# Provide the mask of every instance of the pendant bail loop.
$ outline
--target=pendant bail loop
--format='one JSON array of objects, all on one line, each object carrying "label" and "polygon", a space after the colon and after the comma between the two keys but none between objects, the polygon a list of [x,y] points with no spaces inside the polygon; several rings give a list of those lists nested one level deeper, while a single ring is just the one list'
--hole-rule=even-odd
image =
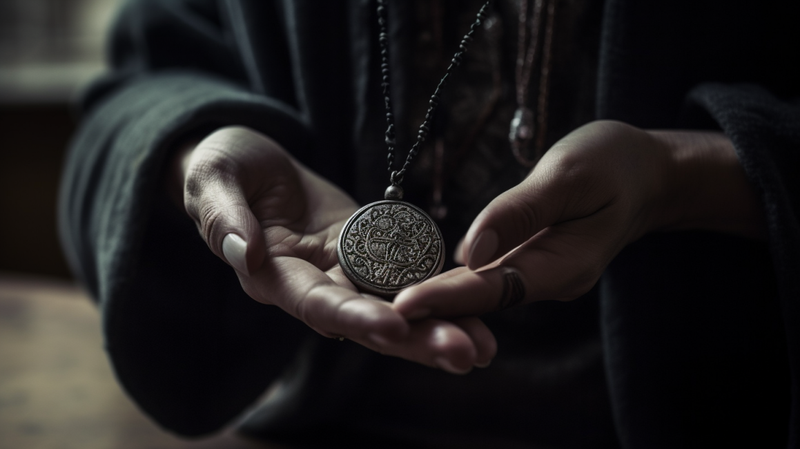
[{"label": "pendant bail loop", "polygon": [[390,181],[393,186],[398,186],[402,183],[403,179],[403,174],[397,171],[392,171],[390,177]]}]

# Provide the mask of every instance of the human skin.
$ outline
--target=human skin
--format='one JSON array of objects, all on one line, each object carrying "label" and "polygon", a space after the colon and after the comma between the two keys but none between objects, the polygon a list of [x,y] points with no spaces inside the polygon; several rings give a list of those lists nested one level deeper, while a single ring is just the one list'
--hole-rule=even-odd
[{"label": "human skin", "polygon": [[239,127],[228,127],[216,131],[201,141],[187,143],[174,157],[168,180],[170,194],[183,207],[194,222],[211,251],[234,268],[245,292],[257,302],[277,306],[326,337],[350,339],[371,349],[456,373],[463,373],[475,366],[486,366],[496,353],[496,343],[490,331],[476,316],[444,320],[433,318],[409,322],[391,307],[391,303],[372,295],[360,293],[341,271],[336,251],[339,234],[346,221],[358,208],[357,204],[340,189],[318,176],[298,162],[274,141],[250,129]]},{"label": "human skin", "polygon": [[554,145],[522,183],[497,197],[476,218],[457,251],[457,257],[468,265],[401,292],[394,302],[394,308],[408,319],[422,319],[433,316],[474,316],[537,300],[571,300],[589,291],[613,258],[628,244],[648,233],[687,229],[710,230],[754,238],[764,238],[766,234],[762,208],[746,178],[730,139],[717,132],[644,131],[620,122],[600,121],[579,128]]},{"label": "human skin", "polygon": [[684,229],[707,229],[759,238],[765,234],[761,209],[741,167],[731,142],[722,134],[710,132],[645,131],[619,122],[597,121],[577,129],[552,147],[523,182],[496,198],[476,218],[455,255],[467,264],[400,292],[393,304],[357,291],[338,265],[336,245],[341,227],[358,206],[345,193],[297,162],[277,143],[253,130],[239,127],[221,128],[198,143],[189,143],[176,153],[169,177],[170,193],[194,221],[210,249],[234,268],[245,292],[257,301],[280,307],[326,337],[345,337],[374,350],[455,373],[466,373],[474,366],[486,366],[497,352],[495,337],[478,317],[484,313],[538,300],[572,300],[590,289],[619,250],[647,233]]}]

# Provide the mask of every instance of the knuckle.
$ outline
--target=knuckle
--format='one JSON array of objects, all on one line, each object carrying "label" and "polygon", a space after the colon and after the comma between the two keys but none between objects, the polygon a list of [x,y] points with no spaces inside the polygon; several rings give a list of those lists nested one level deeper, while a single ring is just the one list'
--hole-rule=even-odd
[{"label": "knuckle", "polygon": [[597,282],[598,278],[592,274],[587,274],[578,279],[577,279],[574,285],[573,290],[570,294],[571,299],[574,299],[585,294],[591,290]]},{"label": "knuckle", "polygon": [[[223,221],[223,211],[210,203],[206,203],[199,209],[199,213],[197,217],[200,227],[200,231],[202,236],[210,247],[217,240],[215,239],[221,232],[221,225]],[[216,248],[211,249],[216,250]]]},{"label": "knuckle", "polygon": [[602,273],[594,264],[591,264],[578,271],[567,283],[562,295],[558,295],[560,300],[567,301],[580,297],[590,291],[595,285],[599,279]]},{"label": "knuckle", "polygon": [[235,178],[239,170],[238,165],[233,158],[229,157],[221,151],[215,149],[213,147],[205,149],[203,156],[198,160],[192,164],[187,175],[187,180],[192,179],[195,183],[192,187],[202,193],[204,187],[211,181],[225,181]]},{"label": "knuckle", "polygon": [[263,302],[260,297],[260,292],[253,288],[253,286],[248,282],[240,282],[243,290],[250,298],[259,302]]},{"label": "knuckle", "polygon": [[552,167],[551,178],[554,188],[565,189],[570,189],[577,185],[582,185],[596,177],[596,170],[587,160],[586,156],[578,152],[568,152],[559,158],[556,164]]},{"label": "knuckle", "polygon": [[517,204],[513,205],[518,212],[515,216],[516,226],[517,227],[516,231],[523,235],[530,238],[541,222],[541,215],[538,209],[534,205],[532,201],[527,201],[517,200]]},{"label": "knuckle", "polygon": [[184,201],[187,211],[198,219],[201,210],[213,198],[215,190],[230,184],[236,180],[236,170],[234,162],[220,155],[209,157],[204,155],[201,159],[194,161],[188,169],[184,186]]},{"label": "knuckle", "polygon": [[513,240],[531,237],[537,228],[540,221],[540,213],[534,203],[535,201],[532,197],[524,192],[517,192],[516,194],[498,198],[497,202],[494,206],[499,213],[491,212],[501,224],[505,234]]},{"label": "knuckle", "polygon": [[275,305],[273,293],[269,288],[266,288],[264,284],[247,276],[243,275],[237,273],[240,281],[240,284],[244,292],[252,299],[259,303],[267,305]]},{"label": "knuckle", "polygon": [[295,301],[292,306],[292,314],[311,327],[322,329],[326,327],[324,322],[319,322],[319,314],[325,306],[324,302],[325,294],[319,290],[324,286],[322,282],[316,282],[309,287],[299,300]]},{"label": "knuckle", "polygon": [[298,319],[310,327],[314,327],[311,314],[309,312],[309,305],[312,301],[308,300],[308,294],[306,297],[301,300],[293,302],[290,313]]}]

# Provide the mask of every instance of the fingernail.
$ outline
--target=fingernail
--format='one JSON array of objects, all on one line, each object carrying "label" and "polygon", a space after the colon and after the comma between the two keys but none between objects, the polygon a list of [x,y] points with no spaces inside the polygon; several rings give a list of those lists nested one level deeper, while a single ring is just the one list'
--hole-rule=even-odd
[{"label": "fingernail", "polygon": [[479,368],[486,368],[491,365],[491,360],[490,360],[485,363],[481,364],[479,363],[475,363],[475,366]]},{"label": "fingernail", "polygon": [[246,257],[247,243],[239,236],[233,233],[229,233],[223,238],[222,247],[223,254],[228,262],[230,264],[238,271],[244,274],[248,274],[246,263]]},{"label": "fingernail", "polygon": [[442,357],[437,357],[434,361],[437,367],[443,370],[453,374],[457,374],[461,375],[466,374],[471,371],[471,368],[463,369],[458,369],[453,365],[446,359]]},{"label": "fingernail", "polygon": [[390,345],[389,344],[388,340],[381,336],[377,334],[372,333],[367,335],[368,340],[377,345],[380,347],[384,347],[388,345]]},{"label": "fingernail", "polygon": [[431,310],[426,308],[421,309],[417,309],[410,312],[404,315],[407,320],[417,320],[422,319],[427,317],[431,315]]},{"label": "fingernail", "polygon": [[464,240],[462,238],[457,245],[453,255],[453,260],[456,264],[460,265],[464,265],[464,261],[462,256]]},{"label": "fingernail", "polygon": [[473,244],[468,257],[467,264],[468,267],[473,270],[481,267],[492,261],[492,257],[497,250],[499,241],[497,233],[492,229],[486,229],[480,233]]}]

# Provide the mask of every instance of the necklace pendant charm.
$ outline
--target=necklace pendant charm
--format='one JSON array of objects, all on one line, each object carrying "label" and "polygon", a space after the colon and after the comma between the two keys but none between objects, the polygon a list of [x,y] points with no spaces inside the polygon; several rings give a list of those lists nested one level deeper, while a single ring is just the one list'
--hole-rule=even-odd
[{"label": "necklace pendant charm", "polygon": [[392,296],[405,288],[431,278],[441,271],[444,261],[444,242],[436,223],[420,209],[397,198],[374,202],[361,208],[346,222],[338,241],[338,260],[345,274],[360,290],[382,296]]},{"label": "necklace pendant charm", "polygon": [[531,141],[533,140],[535,127],[534,122],[534,117],[532,111],[526,107],[521,107],[516,109],[514,117],[510,123],[509,139],[514,156],[523,166],[534,166],[537,158],[531,154]]}]

